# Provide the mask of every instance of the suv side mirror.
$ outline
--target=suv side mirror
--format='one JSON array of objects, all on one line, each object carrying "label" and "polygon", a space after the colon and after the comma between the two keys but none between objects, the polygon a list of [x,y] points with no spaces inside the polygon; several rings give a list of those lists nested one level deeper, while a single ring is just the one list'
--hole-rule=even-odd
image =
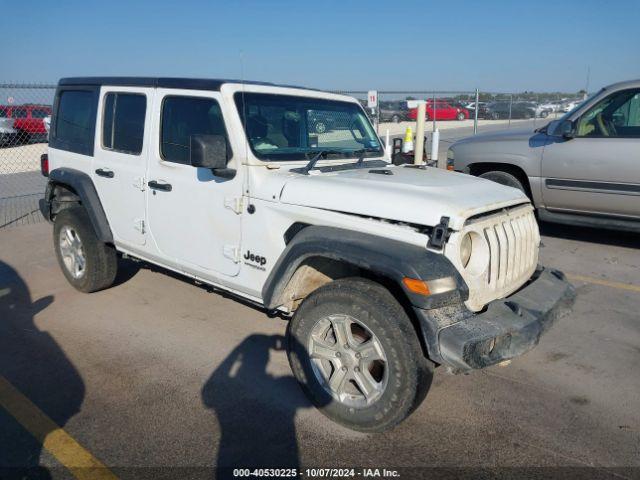
[{"label": "suv side mirror", "polygon": [[227,143],[226,138],[222,135],[196,134],[190,136],[190,166],[211,169],[215,175],[225,177],[233,176],[234,170],[226,168],[227,164]]},{"label": "suv side mirror", "polygon": [[565,120],[558,127],[557,131],[559,135],[566,139],[570,139],[575,138],[576,134],[573,122],[569,120]]}]

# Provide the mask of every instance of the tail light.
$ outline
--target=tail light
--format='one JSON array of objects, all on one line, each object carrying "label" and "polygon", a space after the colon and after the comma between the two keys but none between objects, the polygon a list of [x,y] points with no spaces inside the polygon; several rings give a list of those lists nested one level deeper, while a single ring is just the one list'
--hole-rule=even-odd
[{"label": "tail light", "polygon": [[49,175],[49,165],[48,154],[42,154],[40,158],[40,160],[41,172],[43,176],[48,177]]}]

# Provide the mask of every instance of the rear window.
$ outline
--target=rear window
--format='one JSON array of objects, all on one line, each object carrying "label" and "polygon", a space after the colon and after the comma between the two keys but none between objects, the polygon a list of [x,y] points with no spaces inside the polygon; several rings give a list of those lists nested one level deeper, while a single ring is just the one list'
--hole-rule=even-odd
[{"label": "rear window", "polygon": [[109,93],[105,96],[102,144],[104,148],[130,154],[139,155],[142,151],[146,109],[146,96],[141,94],[119,93]]},{"label": "rear window", "polygon": [[77,153],[88,155],[93,155],[94,134],[96,110],[96,95],[95,91],[87,89],[85,90],[63,90],[59,93],[55,123],[55,137],[49,146]]}]

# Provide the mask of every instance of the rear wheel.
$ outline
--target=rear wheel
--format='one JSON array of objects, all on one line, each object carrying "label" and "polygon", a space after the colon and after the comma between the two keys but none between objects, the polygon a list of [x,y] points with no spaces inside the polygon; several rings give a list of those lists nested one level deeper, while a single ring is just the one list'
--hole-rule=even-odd
[{"label": "rear wheel", "polygon": [[456,117],[458,121],[461,121],[466,119],[465,115],[463,114],[465,113],[459,112]]},{"label": "rear wheel", "polygon": [[398,123],[400,122],[400,118],[399,115],[395,114],[394,114],[391,119],[393,123]]},{"label": "rear wheel", "polygon": [[526,194],[527,193],[522,183],[515,176],[510,173],[502,171],[490,171],[479,175],[480,178],[484,178],[495,182],[500,184],[519,189]]},{"label": "rear wheel", "polygon": [[101,242],[97,237],[94,231],[88,215],[83,207],[73,207],[62,211],[55,217],[53,238],[54,242],[54,247],[59,264],[66,278],[73,287],[80,291],[88,293],[107,288],[113,284],[117,271],[117,256],[114,248]]},{"label": "rear wheel", "polygon": [[312,402],[327,416],[338,423],[359,431],[383,431],[391,428],[407,417],[420,403],[426,394],[432,378],[432,364],[425,358],[414,330],[404,310],[387,289],[376,283],[363,278],[339,279],[320,288],[307,297],[298,310],[289,326],[288,356],[293,373]]}]

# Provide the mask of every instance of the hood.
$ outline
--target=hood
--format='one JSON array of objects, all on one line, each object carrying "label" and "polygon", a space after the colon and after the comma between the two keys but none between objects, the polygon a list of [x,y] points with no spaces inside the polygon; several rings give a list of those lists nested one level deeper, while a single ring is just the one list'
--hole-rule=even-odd
[{"label": "hood", "polygon": [[[430,167],[423,169],[401,166],[383,169],[362,168],[336,172],[320,173],[316,171],[310,175],[289,176],[282,190],[280,200],[284,203],[387,219],[428,226],[436,226],[442,216],[450,218],[450,227],[458,231],[469,216],[529,201],[520,190],[475,177]],[[387,170],[393,174],[370,173],[377,170]]]},{"label": "hood", "polygon": [[527,141],[536,134],[533,129],[529,128],[530,129],[509,129],[492,132],[480,133],[460,140],[454,143],[457,145],[482,142],[511,141]]}]

